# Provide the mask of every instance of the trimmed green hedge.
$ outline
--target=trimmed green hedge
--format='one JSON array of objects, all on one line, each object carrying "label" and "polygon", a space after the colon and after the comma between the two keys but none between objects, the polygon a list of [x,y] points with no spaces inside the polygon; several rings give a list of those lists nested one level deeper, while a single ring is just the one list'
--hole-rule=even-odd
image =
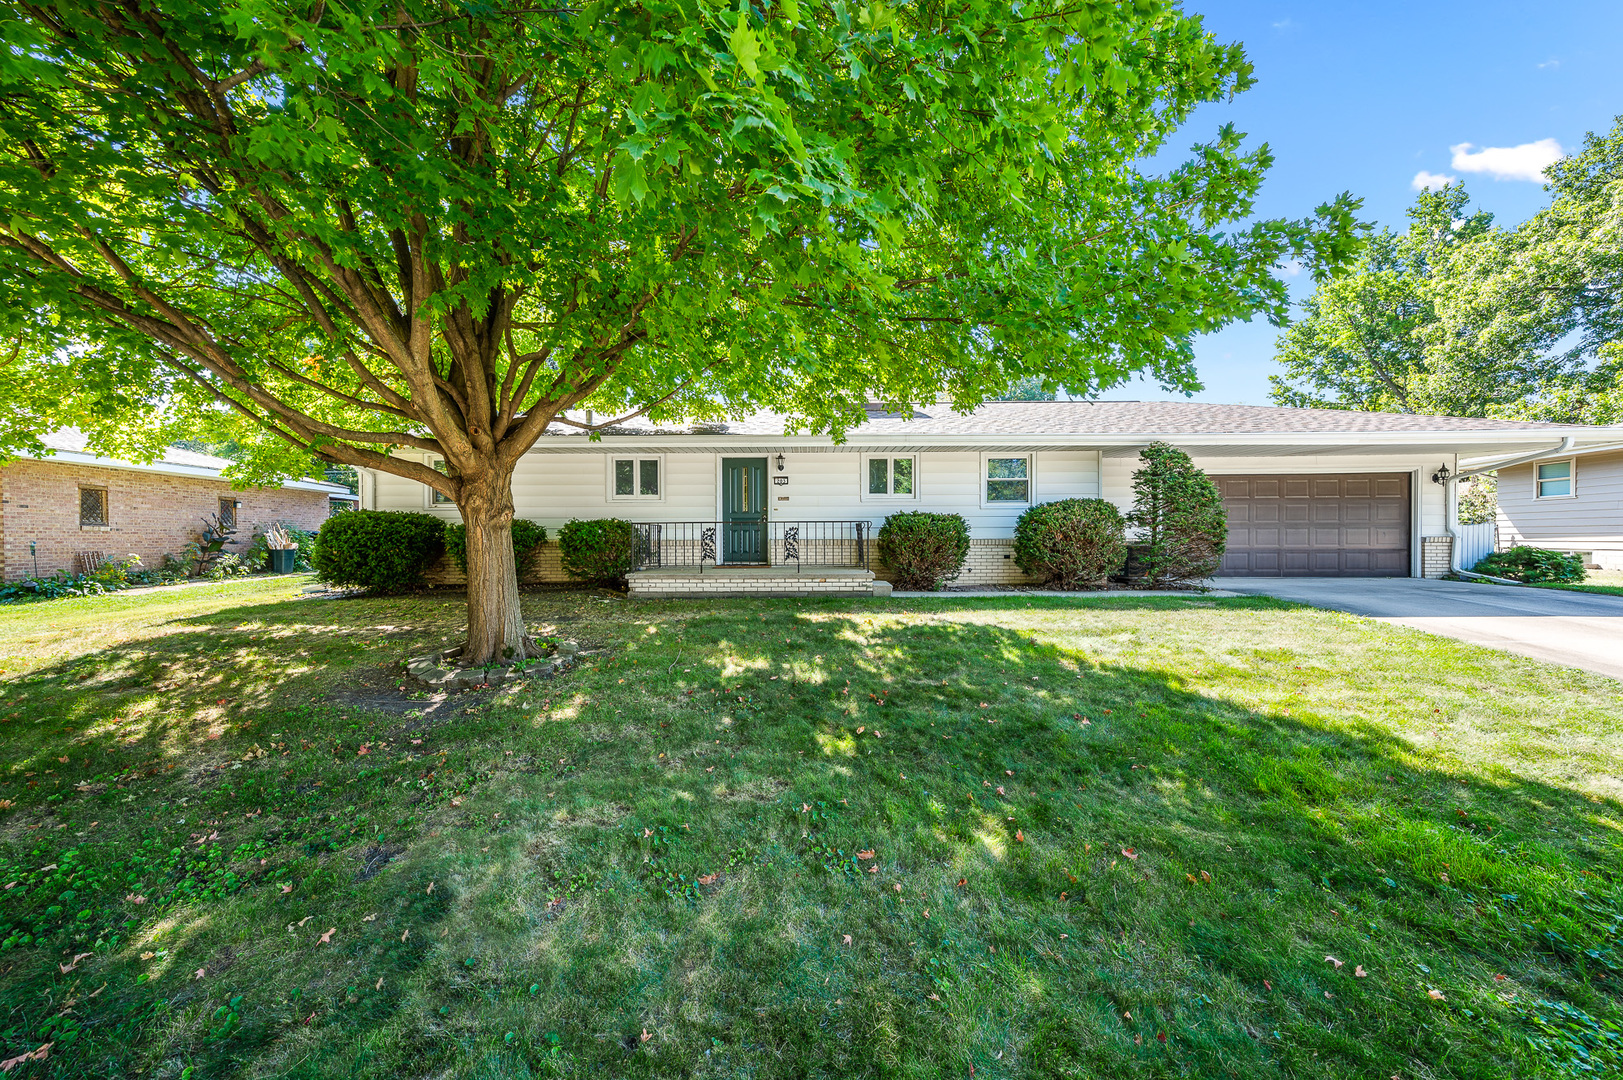
[{"label": "trimmed green hedge", "polygon": [[1530,584],[1580,584],[1587,576],[1581,557],[1525,546],[1516,546],[1501,552],[1492,553],[1480,560],[1472,569],[1475,573],[1505,578]]},{"label": "trimmed green hedge", "polygon": [[894,586],[906,590],[937,590],[942,583],[958,576],[969,550],[969,526],[963,517],[957,514],[905,511],[891,514],[878,531],[877,543],[881,561],[891,570]]},{"label": "trimmed green hedge", "polygon": [[1014,560],[1024,573],[1064,590],[1100,586],[1123,566],[1127,555],[1124,517],[1114,505],[1102,499],[1067,499],[1030,507],[1017,521],[1013,548]]},{"label": "trimmed green hedge", "polygon": [[558,538],[561,566],[569,575],[583,581],[609,584],[622,582],[635,564],[638,550],[638,534],[632,523],[619,519],[576,519],[568,522],[560,530]]},{"label": "trimmed green hedge", "polygon": [[421,587],[425,568],[443,552],[444,521],[429,514],[419,513],[353,510],[331,516],[321,525],[312,559],[318,577],[329,584],[393,592]]},{"label": "trimmed green hedge", "polygon": [[[524,519],[514,518],[511,524],[512,542],[519,579],[523,579],[524,568],[532,555],[549,537],[545,527]],[[449,523],[445,528],[443,541],[446,556],[466,575],[467,569],[467,536],[465,523]]]}]

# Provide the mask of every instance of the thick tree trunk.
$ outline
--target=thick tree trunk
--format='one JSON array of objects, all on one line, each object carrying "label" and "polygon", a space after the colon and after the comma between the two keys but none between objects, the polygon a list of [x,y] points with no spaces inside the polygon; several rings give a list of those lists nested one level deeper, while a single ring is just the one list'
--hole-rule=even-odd
[{"label": "thick tree trunk", "polygon": [[510,474],[493,470],[481,477],[463,477],[462,498],[458,505],[467,529],[467,583],[468,637],[462,662],[469,665],[510,662],[524,658],[529,645],[520,610],[517,569],[512,542],[511,524],[514,516]]}]

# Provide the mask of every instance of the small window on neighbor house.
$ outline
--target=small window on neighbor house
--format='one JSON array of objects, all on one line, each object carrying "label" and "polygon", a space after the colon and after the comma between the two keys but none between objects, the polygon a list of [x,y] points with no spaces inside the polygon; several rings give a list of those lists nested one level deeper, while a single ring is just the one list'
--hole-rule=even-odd
[{"label": "small window on neighbor house", "polygon": [[79,488],[80,503],[79,512],[81,526],[108,526],[108,495],[106,489],[96,488]]},{"label": "small window on neighbor house", "polygon": [[868,459],[868,482],[867,491],[868,495],[907,497],[914,496],[915,459],[911,457],[877,457]]},{"label": "small window on neighbor house", "polygon": [[661,495],[660,462],[659,458],[619,458],[613,460],[613,497],[619,499],[657,498]]},{"label": "small window on neighbor house", "polygon": [[1567,461],[1543,463],[1537,466],[1537,497],[1542,498],[1550,497],[1571,496],[1573,492],[1573,461]]},{"label": "small window on neighbor house", "polygon": [[226,529],[235,530],[237,523],[237,503],[235,499],[229,498],[219,498],[219,520],[222,527]]},{"label": "small window on neighbor house", "polygon": [[[435,506],[448,505],[454,505],[454,499],[437,490],[429,488],[430,504]],[[432,468],[445,475],[450,476],[448,465],[443,458],[434,458],[430,463]]]},{"label": "small window on neighbor house", "polygon": [[985,501],[989,503],[1021,503],[1030,501],[1030,459],[1026,457],[987,457],[986,462]]}]

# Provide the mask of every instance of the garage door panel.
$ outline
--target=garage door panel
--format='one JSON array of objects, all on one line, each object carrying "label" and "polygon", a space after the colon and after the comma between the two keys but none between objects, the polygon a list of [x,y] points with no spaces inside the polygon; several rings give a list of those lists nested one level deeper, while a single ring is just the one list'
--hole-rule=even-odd
[{"label": "garage door panel", "polygon": [[1409,493],[1409,477],[1376,477],[1375,482],[1375,496],[1384,499],[1401,499],[1407,504]]},{"label": "garage door panel", "polygon": [[1229,548],[1223,563],[1223,573],[1245,576],[1317,575],[1328,576],[1407,576],[1411,569],[1411,510],[1410,477],[1400,474],[1340,474],[1334,475],[1226,477],[1219,482],[1229,524]]}]

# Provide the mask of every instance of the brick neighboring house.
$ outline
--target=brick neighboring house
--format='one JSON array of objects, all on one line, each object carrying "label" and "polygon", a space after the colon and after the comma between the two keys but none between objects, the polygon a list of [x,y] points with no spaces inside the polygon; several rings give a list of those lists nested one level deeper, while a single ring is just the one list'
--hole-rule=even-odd
[{"label": "brick neighboring house", "polygon": [[252,537],[278,521],[303,529],[317,529],[336,505],[353,505],[356,498],[340,485],[314,480],[289,480],[278,486],[235,491],[221,475],[229,460],[174,448],[167,449],[160,460],[145,464],[103,457],[87,450],[83,433],[65,428],[41,439],[55,454],[21,457],[0,469],[0,581],[16,581],[38,574],[80,570],[80,553],[92,552],[114,558],[136,553],[147,568],[158,568],[166,554],[177,553],[196,537],[206,518],[225,512],[235,518],[240,542],[226,549],[240,552]]}]

